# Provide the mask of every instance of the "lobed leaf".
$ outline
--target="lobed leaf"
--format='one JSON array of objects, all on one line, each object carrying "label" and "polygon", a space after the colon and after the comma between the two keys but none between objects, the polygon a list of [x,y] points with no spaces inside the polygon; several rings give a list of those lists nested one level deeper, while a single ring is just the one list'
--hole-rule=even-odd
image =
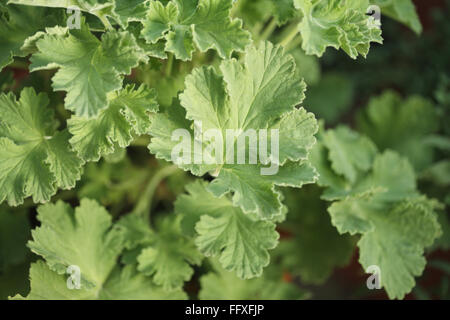
[{"label": "lobed leaf", "polygon": [[198,248],[204,255],[217,257],[221,265],[228,271],[234,271],[239,278],[247,279],[261,276],[263,268],[269,264],[269,255],[268,250],[273,249],[277,244],[278,234],[275,230],[275,224],[267,221],[259,221],[249,215],[244,214],[242,210],[234,206],[231,200],[226,196],[215,198],[207,189],[207,183],[198,181],[186,187],[190,195],[183,195],[178,198],[175,205],[176,212],[183,214],[183,228],[187,234],[196,234],[195,242]]},{"label": "lobed leaf", "polygon": [[365,15],[369,5],[369,0],[351,0],[294,0],[295,7],[302,12],[303,17],[298,27],[300,33],[302,38],[302,48],[307,54],[321,57],[325,51],[327,47],[331,47],[344,50],[351,58],[355,59],[360,55],[366,57],[369,51],[371,42],[382,43],[381,30],[378,22],[372,17]]},{"label": "lobed leaf", "polygon": [[238,19],[234,19],[230,18],[230,12],[232,4],[232,0],[173,0],[168,2],[165,6],[159,1],[151,1],[149,10],[146,18],[143,23],[144,27],[141,34],[148,43],[155,43],[161,39],[166,39],[165,50],[174,54],[176,58],[186,61],[192,59],[192,54],[195,50],[194,43],[200,51],[204,52],[211,48],[215,49],[222,58],[230,58],[233,51],[244,51],[245,47],[250,43],[250,34],[242,28],[242,22]]},{"label": "lobed leaf", "polygon": [[9,205],[16,206],[22,203],[25,197],[32,196],[34,202],[48,202],[51,196],[55,194],[58,188],[71,189],[80,178],[83,161],[71,150],[68,143],[70,136],[67,130],[61,131],[54,130],[55,124],[52,111],[47,108],[49,101],[47,95],[43,93],[37,95],[33,88],[24,88],[18,101],[12,93],[0,95],[0,144],[2,151],[0,155],[0,202],[6,200]]},{"label": "lobed leaf", "polygon": [[[220,68],[223,76],[218,75],[214,69],[205,67],[196,69],[186,79],[185,90],[180,96],[181,107],[175,104],[165,113],[155,117],[150,130],[153,139],[148,149],[159,158],[174,162],[182,168],[200,176],[210,171],[217,177],[208,188],[217,196],[233,192],[233,203],[241,208],[246,213],[257,213],[261,219],[272,219],[282,214],[282,206],[279,192],[275,190],[275,185],[300,187],[304,184],[315,182],[316,172],[307,162],[307,156],[315,141],[314,135],[318,127],[313,115],[300,108],[295,108],[304,98],[305,85],[294,73],[295,64],[291,57],[283,53],[283,49],[267,42],[247,49],[244,65],[233,59],[222,61]],[[258,164],[236,164],[236,153],[231,162],[223,157],[232,149],[236,149],[239,139],[245,137],[246,131],[251,130],[261,130],[274,129],[279,131],[279,158],[265,159],[261,158]],[[228,129],[239,132],[232,145],[223,146],[222,158],[209,150],[210,143],[202,137],[208,129],[217,129],[225,141]],[[183,129],[190,133],[190,138],[181,140],[183,150],[187,150],[191,161],[185,162],[181,158],[172,159],[172,152],[179,143],[171,135],[178,129]],[[279,166],[278,171],[271,175],[261,175],[261,170],[268,161]],[[195,130],[196,123],[201,123],[202,129]],[[252,149],[247,153],[256,155],[256,151]],[[203,150],[203,156],[198,153],[199,148]],[[267,144],[272,144],[269,137]],[[200,162],[195,160],[200,155]]]},{"label": "lobed leaf", "polygon": [[35,43],[40,52],[34,54],[31,59],[32,63],[30,67],[32,71],[54,69],[59,69],[53,77],[52,87],[57,91],[67,91],[65,102],[65,107],[74,112],[79,117],[96,117],[100,111],[108,106],[107,94],[122,88],[123,75],[131,73],[131,69],[137,66],[140,61],[147,61],[147,57],[144,52],[137,44],[133,35],[127,32],[110,31],[102,35],[99,41],[90,31],[85,23],[80,30],[73,29],[64,34],[47,34]]},{"label": "lobed leaf", "polygon": [[73,135],[70,141],[71,144],[80,157],[86,161],[98,161],[100,157],[113,153],[116,147],[124,148],[128,146],[133,139],[134,135],[139,136],[148,132],[150,125],[150,117],[149,113],[157,111],[158,107],[156,100],[156,93],[154,89],[150,89],[146,86],[142,85],[137,89],[132,85],[128,85],[120,91],[110,93],[108,96],[108,107],[101,110],[96,118],[86,118],[75,116],[68,120],[68,130]]}]

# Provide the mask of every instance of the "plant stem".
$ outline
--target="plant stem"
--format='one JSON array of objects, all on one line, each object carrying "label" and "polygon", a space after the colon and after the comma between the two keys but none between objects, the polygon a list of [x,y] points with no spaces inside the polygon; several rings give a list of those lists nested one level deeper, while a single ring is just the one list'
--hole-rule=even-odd
[{"label": "plant stem", "polygon": [[269,23],[262,33],[258,40],[261,41],[263,41],[269,38],[275,29],[277,25],[276,20],[277,19],[271,18],[270,22]]},{"label": "plant stem", "polygon": [[107,15],[98,15],[99,18],[103,24],[105,26],[106,30],[112,30],[114,29],[112,25],[110,23],[107,17],[105,16]]},{"label": "plant stem", "polygon": [[292,50],[297,47],[297,46],[301,44],[302,40],[302,39],[299,33],[298,35],[294,37],[294,38],[285,48],[286,52],[288,52]]},{"label": "plant stem", "polygon": [[150,217],[152,206],[153,197],[155,192],[157,188],[161,182],[163,180],[172,174],[177,171],[178,167],[175,165],[171,165],[166,167],[165,167],[158,171],[150,180],[146,188],[141,196],[138,201],[133,211],[133,213],[143,217],[146,222],[150,224]]},{"label": "plant stem", "polygon": [[135,139],[135,140],[131,142],[131,146],[136,147],[147,147],[149,145],[150,141],[150,140],[148,136],[139,136],[139,137]]},{"label": "plant stem", "polygon": [[297,26],[294,26],[291,31],[289,31],[285,37],[281,40],[280,45],[284,46],[282,47],[287,47],[288,44],[294,39],[298,32]]},{"label": "plant stem", "polygon": [[172,72],[173,62],[173,54],[171,53],[168,54],[168,59],[165,70],[165,75],[168,77],[170,77]]}]

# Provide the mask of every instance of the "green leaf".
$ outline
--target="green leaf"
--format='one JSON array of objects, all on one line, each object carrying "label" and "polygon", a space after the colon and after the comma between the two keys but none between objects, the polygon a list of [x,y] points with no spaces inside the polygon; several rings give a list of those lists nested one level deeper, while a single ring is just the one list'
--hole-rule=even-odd
[{"label": "green leaf", "polygon": [[113,153],[116,146],[123,148],[127,147],[131,142],[136,134],[138,136],[148,132],[150,125],[150,120],[149,113],[157,111],[158,107],[156,100],[156,93],[154,89],[149,89],[146,85],[142,85],[137,89],[132,85],[127,85],[125,88],[117,92],[113,92],[108,95],[109,106],[105,109],[101,110],[96,118],[86,118],[74,116],[68,120],[68,127],[69,131],[73,136],[70,140],[71,145],[81,158],[87,161],[97,161],[103,156]]},{"label": "green leaf", "polygon": [[282,275],[278,272],[265,273],[262,277],[249,280],[244,280],[240,279],[233,274],[221,268],[215,260],[212,261],[214,271],[208,273],[200,278],[201,289],[198,296],[202,300],[289,300],[308,299],[309,293],[300,288],[297,284],[282,281]]},{"label": "green leaf", "polygon": [[[318,127],[313,115],[300,108],[295,108],[304,98],[305,85],[294,73],[295,64],[291,57],[283,53],[282,47],[262,42],[258,48],[248,47],[244,66],[235,60],[224,60],[220,66],[223,76],[218,75],[212,68],[197,68],[186,79],[186,88],[180,96],[182,108],[175,104],[164,114],[157,115],[152,122],[150,133],[153,137],[148,149],[159,158],[172,161],[172,150],[181,144],[171,137],[176,129],[186,129],[190,134],[190,138],[180,141],[190,161],[181,161],[181,157],[175,160],[180,167],[200,176],[210,171],[217,177],[208,188],[217,196],[233,191],[233,203],[239,206],[247,213],[256,213],[263,219],[272,219],[281,214],[282,208],[279,192],[275,190],[275,185],[299,187],[306,183],[313,183],[316,178],[316,171],[306,162],[309,151],[315,143],[314,135]],[[248,157],[244,164],[236,164],[237,153],[231,160],[230,148],[239,149],[239,140],[245,137],[246,132],[270,129],[267,137],[271,136],[271,129],[279,131],[279,158],[270,160],[280,168],[272,175],[261,174],[263,166],[269,160],[259,157],[259,163],[249,164]],[[209,149],[211,144],[202,136],[210,129],[217,129],[224,141],[222,148],[215,156]],[[225,140],[229,129],[240,133],[228,146]],[[203,158],[200,153],[200,162],[196,162],[197,149],[203,149]],[[252,149],[248,153],[256,156],[256,151]],[[202,129],[196,127],[196,123],[201,123]],[[271,145],[270,137],[266,145]],[[221,150],[222,158],[218,155]]]},{"label": "green leaf", "polygon": [[423,253],[424,248],[430,246],[436,238],[440,236],[441,231],[434,211],[435,203],[424,198],[413,198],[398,203],[391,207],[381,207],[367,200],[351,199],[334,203],[329,209],[333,223],[341,233],[348,232],[352,234],[361,232],[362,236],[358,244],[360,251],[360,261],[365,270],[372,265],[377,265],[381,272],[381,283],[385,288],[390,298],[402,299],[404,295],[410,292],[415,285],[414,277],[422,274],[426,263]]},{"label": "green leaf", "polygon": [[125,247],[128,249],[133,249],[141,245],[147,245],[153,243],[156,239],[156,235],[154,231],[147,225],[141,217],[135,214],[127,214],[116,223],[123,229],[125,241]]},{"label": "green leaf", "polygon": [[275,185],[286,187],[300,187],[306,184],[315,182],[317,177],[317,173],[315,169],[307,163],[300,164],[291,162],[281,167],[276,175],[260,175],[260,171],[257,167],[249,165],[229,165],[221,171],[218,177],[208,186],[208,190],[213,193],[217,198],[232,191],[233,195],[232,199],[233,205],[238,206],[246,213],[256,213],[260,219],[266,220],[277,219],[282,215],[281,193],[275,188]]},{"label": "green leaf", "polygon": [[[74,210],[67,204],[60,202],[39,207],[37,217],[42,225],[31,232],[33,239],[28,245],[33,252],[43,257],[46,263],[42,261],[32,264],[30,271],[31,291],[26,299],[98,299],[102,300],[135,299],[180,299],[186,297],[183,291],[177,290],[169,293],[154,285],[150,279],[141,274],[131,265],[121,268],[118,264],[118,259],[124,248],[132,239],[126,239],[131,235],[124,230],[124,224],[113,225],[111,217],[106,210],[93,200],[83,199],[79,207]],[[77,266],[81,274],[81,289],[68,289],[65,274],[68,266]]]},{"label": "green leaf", "polygon": [[[138,45],[144,50],[145,54],[149,57],[154,57],[160,59],[167,59],[167,55],[165,51],[165,44],[163,40],[158,41],[155,43],[148,43],[140,36],[143,29],[143,24],[136,22],[131,22],[128,26],[127,30],[132,33],[135,38]],[[167,78],[159,78],[158,81],[154,81],[157,83],[162,80],[164,80]],[[158,90],[159,96],[165,93]]]},{"label": "green leaf", "polygon": [[29,294],[26,298],[17,295],[11,299],[20,300],[24,299],[29,300],[153,300],[186,299],[186,294],[181,291],[167,292],[158,287],[154,286],[151,280],[136,271],[133,266],[127,266],[122,269],[115,268],[107,281],[98,291],[94,289],[67,289],[66,277],[50,270],[42,260],[32,264],[30,270],[31,290]]},{"label": "green leaf", "polygon": [[114,13],[116,14],[115,18],[118,22],[123,28],[127,28],[129,22],[134,21],[142,21],[144,20],[148,10],[148,0],[114,0],[115,7],[114,8]]},{"label": "green leaf", "polygon": [[31,300],[46,300],[44,299],[52,300],[67,300],[69,299],[78,300],[90,299],[93,293],[87,290],[70,290],[67,286],[66,279],[63,275],[59,275],[55,272],[51,271],[48,266],[41,260],[31,265],[29,277],[31,285],[31,290],[26,298],[19,295],[17,295],[11,298],[15,300],[22,300],[26,299]]},{"label": "green leaf", "polygon": [[357,125],[360,131],[372,139],[381,150],[392,149],[407,157],[419,172],[431,165],[435,157],[434,146],[428,142],[432,136],[439,130],[439,119],[435,107],[432,102],[419,96],[412,96],[404,100],[396,93],[392,91],[387,91],[382,94],[370,100],[368,106],[359,113],[357,119]]},{"label": "green leaf", "polygon": [[61,15],[44,8],[34,8],[12,5],[7,5],[7,11],[8,15],[0,15],[0,46],[2,49],[0,52],[0,70],[12,62],[14,56],[24,57],[29,54],[29,50],[24,50],[23,46],[29,38],[48,27],[52,27],[58,24],[61,24],[63,20]]},{"label": "green leaf", "polygon": [[366,171],[370,169],[374,158],[377,151],[375,145],[367,138],[343,126],[340,126],[334,130],[328,130],[323,136],[323,142],[329,151],[329,157],[333,170],[337,173],[342,175],[353,184],[356,180],[358,171]]},{"label": "green leaf", "polygon": [[33,239],[28,245],[33,252],[45,258],[50,268],[60,274],[65,274],[67,266],[76,265],[81,269],[82,284],[88,288],[95,287],[100,288],[106,280],[114,267],[118,256],[123,248],[124,238],[119,229],[112,227],[111,217],[106,210],[93,200],[84,199],[78,208],[74,210],[67,204],[60,202],[45,205],[38,208],[38,219],[42,224],[32,232]]},{"label": "green leaf", "polygon": [[136,271],[133,266],[126,266],[121,270],[116,267],[105,285],[103,290],[102,290],[100,298],[106,300],[181,300],[187,299],[187,295],[181,290],[167,291],[161,287],[155,286],[149,278]]},{"label": "green leaf", "polygon": [[320,140],[314,147],[311,152],[310,159],[311,163],[317,171],[319,175],[319,178],[317,184],[323,187],[330,187],[325,190],[325,193],[330,190],[333,190],[333,194],[338,194],[343,193],[345,194],[350,191],[352,186],[350,182],[346,180],[343,176],[337,174],[332,168],[328,150]]},{"label": "green leaf", "polygon": [[256,1],[252,0],[240,0],[234,3],[236,3],[233,8],[233,15],[242,19],[245,23],[246,27],[255,27],[259,25],[263,21],[267,21],[270,17],[274,9],[274,5],[273,0],[260,0]]},{"label": "green leaf", "polygon": [[378,266],[381,271],[381,282],[391,299],[397,298],[401,299],[415,286],[414,277],[421,274],[425,266],[425,260],[423,256],[424,249],[432,244],[434,240],[440,236],[441,230],[434,211],[438,206],[437,202],[418,195],[415,185],[415,179],[413,170],[406,160],[399,157],[396,153],[390,152],[377,156],[374,162],[373,172],[355,189],[364,190],[380,186],[381,190],[372,194],[361,193],[343,199],[332,204],[329,209],[333,223],[340,233],[363,234],[358,244],[360,251],[360,261],[365,270],[372,265]]},{"label": "green leaf", "polygon": [[200,251],[205,255],[218,257],[220,263],[227,271],[234,271],[239,278],[246,279],[253,278],[261,275],[263,268],[269,264],[269,255],[268,250],[273,249],[277,244],[278,234],[275,230],[275,224],[267,221],[258,221],[249,215],[244,214],[238,207],[233,206],[232,201],[226,196],[215,198],[207,189],[207,183],[198,181],[186,187],[190,195],[183,195],[178,198],[175,205],[177,212],[183,215],[183,228],[187,234],[197,234],[195,242]]},{"label": "green leaf", "polygon": [[379,5],[381,9],[381,13],[386,15],[396,20],[409,26],[412,30],[418,34],[422,33],[422,26],[415,8],[415,6],[412,0],[371,0],[371,3]]},{"label": "green leaf", "polygon": [[369,6],[369,0],[294,0],[295,7],[300,10],[303,16],[298,28],[302,38],[302,48],[310,55],[322,56],[328,46],[337,49],[343,49],[351,58],[355,59],[360,55],[366,57],[369,51],[371,42],[382,43],[381,30],[378,22],[372,17],[366,15],[366,11]]},{"label": "green leaf", "polygon": [[230,12],[233,0],[174,0],[168,2],[165,7],[160,1],[151,1],[147,17],[143,22],[144,28],[141,35],[150,43],[154,43],[160,39],[165,39],[166,43],[165,50],[174,54],[176,58],[186,61],[192,59],[192,54],[194,50],[194,43],[200,51],[204,52],[211,48],[215,49],[222,58],[230,58],[233,51],[244,51],[245,47],[250,43],[250,34],[242,28],[242,22],[238,19],[230,19]]},{"label": "green leaf", "polygon": [[6,199],[9,205],[16,206],[23,203],[24,198],[32,196],[34,202],[47,202],[56,192],[57,188],[70,189],[74,187],[77,180],[80,179],[82,162],[69,147],[68,141],[70,136],[67,130],[61,131],[56,131],[52,111],[46,107],[50,101],[45,93],[37,95],[33,88],[24,88],[18,102],[12,93],[0,95],[0,147],[2,151],[0,155],[0,203]]},{"label": "green leaf", "polygon": [[294,5],[294,0],[270,0],[272,4],[272,10],[273,14],[276,19],[278,25],[280,26],[285,24],[291,19],[295,16],[296,12]]},{"label": "green leaf", "polygon": [[123,75],[131,73],[131,69],[137,66],[140,61],[147,61],[147,57],[144,52],[137,44],[133,35],[127,32],[110,31],[103,34],[100,41],[90,32],[88,26],[83,23],[81,30],[70,30],[66,35],[54,35],[48,34],[36,42],[39,52],[32,56],[31,71],[60,68],[53,77],[52,87],[57,91],[67,91],[65,102],[65,107],[80,117],[93,117],[108,106],[107,94],[122,87]]},{"label": "green leaf", "polygon": [[166,290],[172,290],[181,288],[185,281],[190,280],[194,272],[192,265],[200,265],[203,257],[198,251],[192,241],[181,234],[179,219],[171,219],[167,218],[161,220],[158,226],[158,231],[154,242],[149,246],[143,249],[138,258],[138,270],[148,276],[152,276],[155,284],[160,285]]}]

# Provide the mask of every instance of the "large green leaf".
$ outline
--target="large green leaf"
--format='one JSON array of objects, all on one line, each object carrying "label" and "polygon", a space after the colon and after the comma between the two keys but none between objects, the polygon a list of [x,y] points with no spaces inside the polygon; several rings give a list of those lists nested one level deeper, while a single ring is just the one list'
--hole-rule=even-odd
[{"label": "large green leaf", "polygon": [[[154,137],[148,149],[159,158],[176,162],[180,167],[197,175],[202,175],[210,171],[216,178],[208,188],[217,196],[232,192],[234,204],[241,207],[245,213],[256,213],[263,219],[271,219],[281,214],[282,208],[279,194],[274,185],[300,187],[306,183],[313,183],[317,177],[315,171],[307,162],[307,156],[315,141],[314,135],[318,128],[313,115],[302,108],[294,108],[303,100],[305,85],[294,73],[295,64],[291,57],[283,53],[283,48],[267,42],[247,49],[244,66],[234,59],[222,61],[220,68],[223,76],[218,75],[214,69],[205,67],[196,69],[186,79],[186,88],[180,96],[182,108],[175,104],[165,113],[155,117],[149,133]],[[251,155],[257,157],[257,150],[246,147],[245,164],[238,164],[237,153],[230,151],[237,148],[242,152],[242,142],[248,132],[267,132],[267,140],[256,138],[258,143],[266,142],[269,150],[272,141],[270,137],[273,130],[279,133],[279,153],[277,159],[273,150],[268,158],[260,157],[256,164],[250,164]],[[173,157],[173,152],[180,143],[171,136],[178,129],[183,129],[191,135],[188,139],[183,139],[181,143],[188,156],[187,160],[177,154]],[[216,129],[225,143],[213,153],[209,141],[204,135],[210,129]],[[239,134],[227,145],[227,130],[233,130]],[[269,162],[278,167],[272,173],[265,173]],[[198,149],[202,149],[203,156],[199,154]],[[201,123],[201,129],[196,125]]]},{"label": "large green leaf", "polygon": [[[106,210],[93,200],[83,199],[79,207],[74,210],[67,204],[60,202],[38,207],[38,219],[42,224],[32,232],[33,240],[29,242],[29,246],[32,251],[45,259],[45,264],[42,260],[32,264],[30,271],[31,290],[26,299],[98,299],[102,300],[115,299],[181,299],[186,297],[182,291],[178,290],[167,292],[152,283],[152,280],[137,272],[135,266],[130,265],[122,268],[118,263],[118,259],[127,243],[133,241],[122,225],[113,225],[111,217]],[[67,283],[65,274],[68,266],[80,268],[81,288],[69,289]],[[16,299],[23,298],[17,295]]]}]

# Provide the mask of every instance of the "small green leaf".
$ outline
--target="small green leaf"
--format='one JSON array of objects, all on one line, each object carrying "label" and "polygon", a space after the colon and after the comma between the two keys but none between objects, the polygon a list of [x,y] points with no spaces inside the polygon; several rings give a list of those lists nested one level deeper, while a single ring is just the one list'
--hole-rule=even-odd
[{"label": "small green leaf", "polygon": [[56,192],[57,188],[70,189],[75,186],[76,181],[80,180],[82,161],[70,148],[68,143],[70,136],[67,130],[61,131],[56,131],[52,111],[47,108],[49,101],[47,95],[43,93],[37,95],[33,88],[24,88],[18,102],[12,93],[0,95],[0,144],[2,151],[0,155],[0,203],[6,199],[9,205],[16,206],[22,203],[25,197],[32,196],[34,202],[47,202]]},{"label": "small green leaf", "polygon": [[235,272],[237,276],[243,279],[253,278],[261,275],[263,268],[269,264],[269,255],[268,250],[273,249],[277,244],[279,235],[275,230],[275,224],[267,221],[258,221],[250,216],[243,213],[241,209],[235,207],[227,196],[216,198],[207,190],[207,183],[195,182],[187,187],[189,195],[180,196],[176,203],[176,211],[183,214],[183,228],[190,234],[197,234],[195,242],[200,251],[207,256],[217,256],[221,264],[226,270]]},{"label": "small green leaf", "polygon": [[204,52],[212,48],[216,50],[222,58],[230,58],[233,51],[244,51],[245,47],[250,43],[250,34],[242,28],[242,22],[238,19],[230,19],[230,12],[233,0],[174,0],[168,2],[165,7],[160,1],[151,1],[149,10],[146,18],[143,23],[144,27],[142,35],[148,43],[154,43],[162,38],[166,40],[165,50],[174,54],[176,58],[186,61],[192,59],[192,54],[195,49],[194,42],[200,51]]},{"label": "small green leaf", "polygon": [[134,136],[138,136],[148,132],[150,125],[150,117],[149,113],[157,111],[156,94],[154,90],[142,85],[137,89],[133,85],[129,85],[117,92],[110,93],[108,96],[109,106],[105,109],[101,110],[96,118],[86,118],[74,116],[68,120],[68,127],[69,131],[73,136],[70,140],[71,144],[80,157],[87,161],[98,161],[100,157],[113,153],[117,145],[121,148],[127,147],[132,141]]},{"label": "small green leaf", "polygon": [[138,270],[148,276],[152,276],[155,284],[160,285],[166,290],[172,290],[181,288],[185,282],[191,279],[194,271],[191,265],[200,265],[203,257],[197,249],[192,241],[181,234],[179,223],[179,219],[167,219],[161,221],[158,225],[158,231],[156,235],[155,240],[151,245],[144,248],[138,257]]},{"label": "small green leaf", "polygon": [[294,0],[295,7],[300,10],[303,16],[298,28],[302,38],[302,47],[307,54],[321,57],[324,53],[327,47],[332,47],[336,49],[343,49],[351,58],[355,59],[360,55],[366,57],[369,51],[371,42],[382,43],[381,30],[378,22],[372,17],[366,16],[366,11],[369,6],[369,0]]}]

